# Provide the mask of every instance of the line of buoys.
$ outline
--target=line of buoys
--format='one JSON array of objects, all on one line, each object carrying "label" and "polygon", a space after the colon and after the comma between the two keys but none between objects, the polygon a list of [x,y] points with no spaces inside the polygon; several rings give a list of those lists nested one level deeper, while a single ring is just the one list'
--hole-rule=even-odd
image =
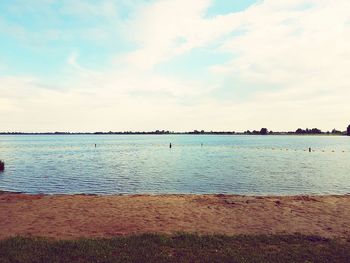
[{"label": "line of buoys", "polygon": [[[235,149],[252,150],[273,150],[288,151],[292,151],[296,152],[301,151],[307,152],[307,151],[311,153],[312,152],[320,152],[325,153],[330,152],[334,153],[338,151],[333,150],[331,150],[327,151],[323,149],[317,150],[313,149],[310,147],[309,147],[306,149],[298,149],[280,148],[274,148],[262,147],[264,148],[258,147],[255,148],[247,147],[233,146],[230,146]],[[339,151],[339,152],[343,153],[347,153],[350,152],[350,151],[340,150]],[[173,146],[172,143],[169,143],[169,146],[170,150]],[[200,143],[200,146],[203,147],[204,143]],[[96,148],[96,143],[95,146]]]},{"label": "line of buoys", "polygon": [[[307,151],[311,153],[312,152],[324,152],[322,153],[330,152],[335,153],[338,151],[332,150],[327,151],[323,149],[321,150],[317,150],[313,149],[310,147],[306,149],[294,149],[284,148],[286,149],[280,148],[258,148],[240,147],[233,147],[236,149],[257,150],[270,150],[289,151],[293,151],[297,152],[298,151],[302,151],[306,152]],[[340,150],[337,152],[345,153],[350,152],[350,151]]]}]

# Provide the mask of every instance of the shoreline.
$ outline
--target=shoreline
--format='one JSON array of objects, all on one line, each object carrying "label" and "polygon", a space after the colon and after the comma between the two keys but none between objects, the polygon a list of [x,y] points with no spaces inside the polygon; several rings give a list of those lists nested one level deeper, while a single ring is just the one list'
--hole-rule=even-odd
[{"label": "shoreline", "polygon": [[329,238],[350,238],[350,195],[305,195],[283,196],[251,196],[216,194],[165,194],[101,195],[80,194],[70,195],[63,194],[55,195],[17,193],[0,191],[0,240],[15,236],[34,236],[58,239],[107,238],[115,236],[154,233],[173,234],[181,232],[204,234],[244,235],[277,234],[295,234],[314,235]]},{"label": "shoreline", "polygon": [[205,196],[228,197],[255,197],[259,199],[261,197],[272,198],[277,197],[275,198],[294,197],[343,197],[349,196],[350,198],[350,193],[336,194],[311,193],[297,194],[260,194],[262,195],[254,194],[241,194],[219,193],[146,193],[148,192],[142,193],[113,193],[109,194],[101,193],[38,193],[33,193],[17,191],[0,190],[0,196],[3,194],[13,194],[33,196],[84,196],[111,197],[116,196],[114,197],[125,196],[160,196],[158,197],[167,196]]}]

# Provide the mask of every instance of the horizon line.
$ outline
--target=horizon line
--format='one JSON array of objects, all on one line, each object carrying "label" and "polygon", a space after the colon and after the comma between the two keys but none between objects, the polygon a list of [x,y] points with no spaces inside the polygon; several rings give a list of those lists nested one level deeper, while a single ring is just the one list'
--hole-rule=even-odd
[{"label": "horizon line", "polygon": [[207,131],[203,130],[181,131],[158,130],[148,131],[59,131],[33,132],[11,131],[6,131],[0,132],[0,135],[41,135],[68,135],[81,134],[92,135],[125,134],[160,134],[158,135],[167,134],[249,134],[256,135],[260,134],[264,135],[271,134],[269,135],[276,134],[318,134],[347,135],[347,130],[342,131],[342,130],[333,129],[330,131],[323,131],[317,128],[304,128],[306,129],[298,128],[293,131],[273,131],[266,128],[262,128],[258,130],[254,130],[236,131],[232,130],[220,130],[222,131],[213,130]]}]

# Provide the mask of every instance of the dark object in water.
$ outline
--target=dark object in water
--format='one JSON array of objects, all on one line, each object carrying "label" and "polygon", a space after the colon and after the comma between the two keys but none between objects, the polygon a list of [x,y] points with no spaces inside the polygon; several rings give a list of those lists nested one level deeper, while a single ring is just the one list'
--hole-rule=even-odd
[{"label": "dark object in water", "polygon": [[169,147],[170,148],[172,148],[172,144],[170,142]]},{"label": "dark object in water", "polygon": [[311,146],[309,149],[309,152],[311,152]]},{"label": "dark object in water", "polygon": [[4,171],[5,169],[5,163],[4,162],[0,160],[0,172]]}]

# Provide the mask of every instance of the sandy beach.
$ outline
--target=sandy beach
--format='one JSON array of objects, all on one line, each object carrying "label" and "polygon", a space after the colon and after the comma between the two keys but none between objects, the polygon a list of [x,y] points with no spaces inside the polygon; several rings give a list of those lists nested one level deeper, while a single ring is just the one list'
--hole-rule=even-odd
[{"label": "sandy beach", "polygon": [[225,234],[229,235],[246,234],[292,234],[297,233],[330,237],[348,238],[350,234],[350,195],[340,196],[297,196],[275,197],[258,197],[227,195],[133,195],[105,196],[83,195],[32,195],[15,193],[1,192],[0,197],[0,238],[4,239],[12,236],[33,236],[48,237],[58,239],[75,239],[81,237],[97,238],[151,232],[167,233],[186,232],[194,232],[202,234]]}]

